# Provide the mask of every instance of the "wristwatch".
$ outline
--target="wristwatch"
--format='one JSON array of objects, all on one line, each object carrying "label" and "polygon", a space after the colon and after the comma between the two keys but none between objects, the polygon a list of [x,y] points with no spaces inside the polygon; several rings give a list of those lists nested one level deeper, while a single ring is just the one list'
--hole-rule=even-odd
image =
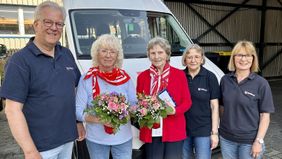
[{"label": "wristwatch", "polygon": [[215,132],[211,131],[211,135],[218,135],[218,132]]},{"label": "wristwatch", "polygon": [[264,140],[261,138],[256,138],[256,142],[257,141],[259,142],[257,143],[264,144]]}]

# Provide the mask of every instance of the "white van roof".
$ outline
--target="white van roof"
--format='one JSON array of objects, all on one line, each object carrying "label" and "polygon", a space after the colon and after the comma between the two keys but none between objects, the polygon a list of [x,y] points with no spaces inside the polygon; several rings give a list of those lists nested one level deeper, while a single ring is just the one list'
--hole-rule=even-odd
[{"label": "white van roof", "polygon": [[125,9],[136,10],[153,11],[158,12],[171,13],[169,9],[165,6],[162,0],[64,0],[63,3],[64,3],[64,7],[66,10],[75,9]]}]

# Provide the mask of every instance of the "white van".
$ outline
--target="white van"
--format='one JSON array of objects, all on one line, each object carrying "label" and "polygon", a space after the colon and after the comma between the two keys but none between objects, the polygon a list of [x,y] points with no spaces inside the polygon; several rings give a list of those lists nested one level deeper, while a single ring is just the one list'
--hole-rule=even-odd
[{"label": "white van", "polygon": [[[86,73],[91,66],[90,50],[92,43],[96,40],[99,35],[107,33],[115,35],[118,37],[123,47],[124,55],[125,59],[123,65],[123,69],[127,71],[135,83],[138,73],[150,67],[150,62],[146,55],[146,46],[151,37],[160,36],[166,39],[170,42],[172,48],[171,65],[178,68],[183,69],[181,62],[181,56],[186,46],[192,43],[192,42],[188,35],[174,16],[161,0],[64,0],[63,3],[67,13],[66,22],[66,26],[67,44],[76,59],[76,62],[82,73]],[[223,72],[214,64],[207,59],[206,59],[205,67],[213,72],[219,80],[223,76]],[[133,127],[133,131],[135,136],[133,143],[133,149],[139,149],[142,144],[138,139],[138,129]]]}]

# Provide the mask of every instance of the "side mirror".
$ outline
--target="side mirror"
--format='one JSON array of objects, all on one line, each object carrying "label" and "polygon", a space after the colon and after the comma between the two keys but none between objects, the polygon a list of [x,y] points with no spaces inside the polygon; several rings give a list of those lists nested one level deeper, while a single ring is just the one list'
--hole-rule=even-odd
[{"label": "side mirror", "polygon": [[7,48],[4,44],[0,44],[0,57],[5,56],[7,52]]}]

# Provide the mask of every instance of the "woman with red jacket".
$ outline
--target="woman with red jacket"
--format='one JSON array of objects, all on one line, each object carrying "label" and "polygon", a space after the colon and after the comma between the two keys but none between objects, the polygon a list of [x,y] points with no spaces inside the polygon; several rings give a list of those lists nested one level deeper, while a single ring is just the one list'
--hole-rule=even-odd
[{"label": "woman with red jacket", "polygon": [[137,92],[142,93],[149,95],[155,95],[164,90],[166,90],[175,102],[174,112],[168,115],[168,117],[161,119],[160,128],[156,129],[150,129],[146,127],[140,127],[140,140],[145,142],[145,153],[146,159],[181,159],[183,146],[183,141],[186,137],[186,125],[184,113],[189,109],[192,104],[188,84],[184,72],[169,65],[169,61],[171,53],[171,48],[167,40],[160,37],[155,37],[149,41],[147,48],[147,54],[152,64],[149,69],[146,70],[139,75],[137,79]]}]

